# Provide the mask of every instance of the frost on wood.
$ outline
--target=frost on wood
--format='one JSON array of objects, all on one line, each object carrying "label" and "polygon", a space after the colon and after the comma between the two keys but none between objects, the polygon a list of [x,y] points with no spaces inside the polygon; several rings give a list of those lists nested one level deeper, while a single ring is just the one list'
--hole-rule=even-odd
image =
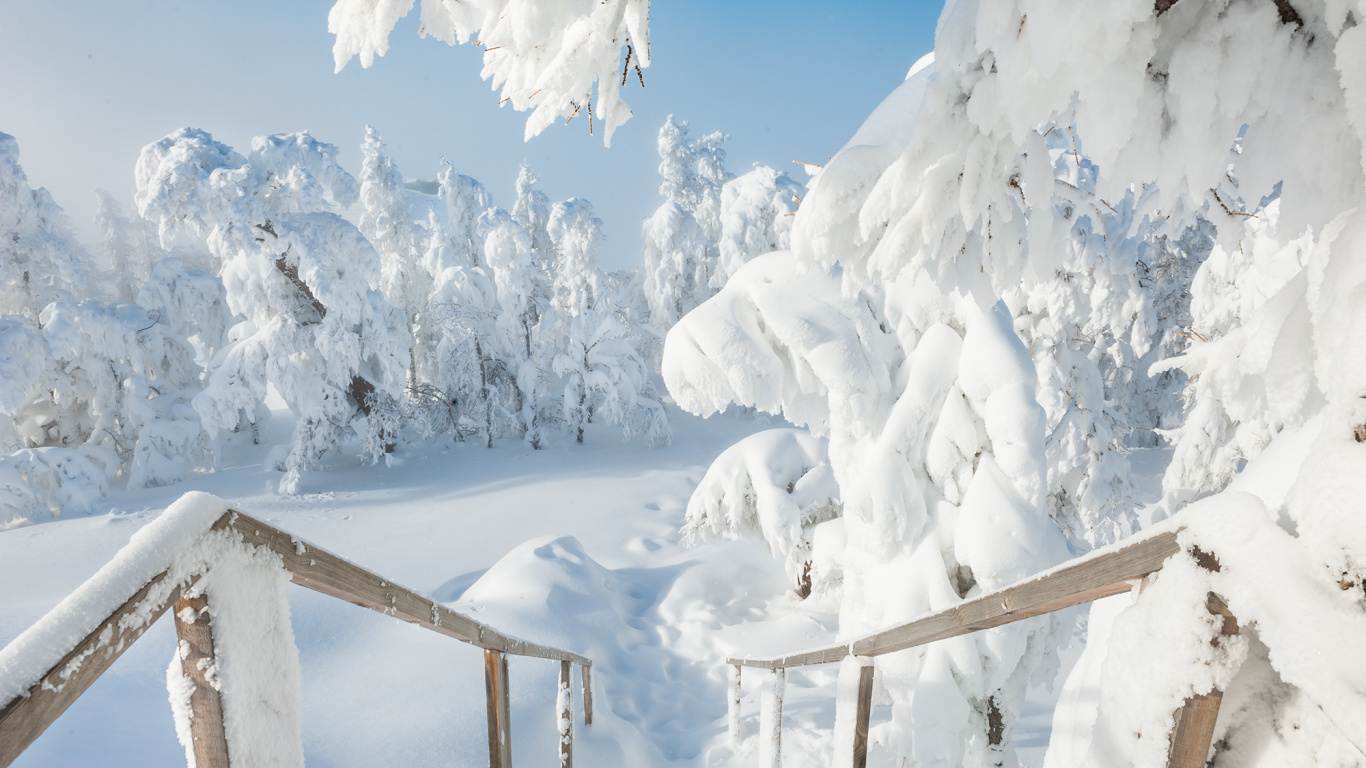
[{"label": "frost on wood", "polygon": [[[572,2],[550,2],[543,0],[422,0],[420,36],[432,36],[450,45],[472,41],[484,48],[482,77],[501,90],[500,98],[518,111],[531,110],[524,133],[528,140],[560,118],[571,119],[583,112],[579,119],[600,121],[605,143],[610,146],[611,134],[632,115],[620,92],[625,83],[642,78],[639,71],[650,65],[648,30],[649,0],[576,0]],[[355,55],[366,68],[388,51],[388,39],[396,23],[411,11],[414,0],[338,0],[328,14],[328,31],[336,36],[333,51],[337,72]]]},{"label": "frost on wood", "polygon": [[[94,575],[0,651],[0,701],[7,701],[23,694],[97,626],[160,572],[172,567],[179,556],[227,510],[226,502],[204,493],[194,492],[184,495],[155,520],[137,531],[120,551]],[[173,578],[163,579],[143,603],[147,611],[180,584]],[[151,617],[135,611],[129,621],[145,620]]]}]

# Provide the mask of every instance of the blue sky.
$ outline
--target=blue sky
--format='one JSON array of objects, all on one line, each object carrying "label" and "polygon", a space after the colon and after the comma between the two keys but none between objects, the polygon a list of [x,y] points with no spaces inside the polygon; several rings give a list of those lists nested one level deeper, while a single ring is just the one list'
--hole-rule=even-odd
[{"label": "blue sky", "polygon": [[657,207],[655,133],[669,112],[690,123],[694,137],[717,129],[730,134],[728,165],[738,173],[760,161],[805,179],[793,160],[822,163],[835,152],[921,55],[931,50],[940,1],[870,2],[660,0],[651,7],[652,66],[645,71],[646,89],[632,83],[624,93],[636,116],[616,133],[610,150],[579,119],[522,143],[525,114],[497,106],[498,98],[478,76],[480,51],[416,37],[416,11],[398,24],[388,55],[366,71],[354,59],[341,74],[333,74],[332,38],[325,29],[330,0],[281,2],[161,0],[0,0],[0,131],[16,135],[31,184],[48,187],[86,241],[93,239],[94,187],[131,199],[132,168],[140,147],[182,126],[195,125],[243,151],[254,135],[305,129],[342,149],[342,163],[356,173],[364,125],[375,124],[406,177],[432,178],[442,155],[488,187],[498,205],[509,206],[518,164],[525,158],[541,176],[541,187],[555,200],[578,195],[593,200],[609,236],[600,259],[609,268],[633,266],[639,258],[639,222]]}]

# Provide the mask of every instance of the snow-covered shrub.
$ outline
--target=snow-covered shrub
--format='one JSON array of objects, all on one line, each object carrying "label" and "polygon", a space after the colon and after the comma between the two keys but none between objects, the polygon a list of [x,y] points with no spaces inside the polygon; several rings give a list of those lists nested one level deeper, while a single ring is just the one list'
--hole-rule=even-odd
[{"label": "snow-covered shrub", "polygon": [[[619,93],[633,68],[637,75],[650,63],[648,32],[649,0],[604,0],[594,3],[568,3],[545,0],[422,0],[420,36],[430,35],[451,45],[476,39],[485,48],[482,76],[501,90],[501,103],[510,102],[517,111],[533,110],[526,123],[526,138],[534,137],[559,118],[572,118],[585,109],[587,121],[601,120],[605,143],[610,146],[611,135],[633,114]],[[356,54],[365,68],[388,51],[388,38],[397,22],[412,9],[413,0],[338,0],[329,13],[328,30],[336,36],[333,51],[337,72]]]},{"label": "snow-covered shrub", "polygon": [[334,212],[356,202],[356,182],[336,161],[337,149],[300,132],[255,138],[246,159],[204,132],[187,127],[143,148],[136,167],[137,204],[142,215],[157,222],[164,240],[183,234],[203,238],[221,264],[229,309],[245,318],[211,364],[208,386],[193,402],[209,433],[236,427],[246,413],[248,420],[272,384],[299,418],[280,488],[296,492],[301,477],[327,450],[340,446],[356,408],[366,410],[374,394],[394,396],[401,386],[409,358],[404,318],[380,295],[381,265],[373,247],[355,227]]},{"label": "snow-covered shrub", "polygon": [[782,561],[789,578],[798,583],[810,578],[812,540],[809,528],[838,516],[840,511],[839,492],[827,455],[826,441],[799,429],[771,429],[751,435],[725,450],[714,460],[688,502],[685,524],[681,532],[684,543],[690,546],[715,536],[732,537],[756,535],[764,539],[774,557]]},{"label": "snow-covered shrub", "polygon": [[59,446],[18,450],[0,458],[0,529],[67,513],[91,513],[98,501],[108,494],[109,488],[105,472],[79,451]]}]

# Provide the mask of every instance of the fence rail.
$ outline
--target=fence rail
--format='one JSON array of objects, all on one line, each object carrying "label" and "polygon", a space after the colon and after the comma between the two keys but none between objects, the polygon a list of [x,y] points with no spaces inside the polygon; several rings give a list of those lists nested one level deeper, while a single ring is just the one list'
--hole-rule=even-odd
[{"label": "fence rail", "polygon": [[[155,576],[71,649],[57,664],[29,685],[26,693],[0,705],[0,768],[9,765],[35,740],[165,612],[175,604],[177,637],[195,654],[181,659],[188,677],[197,684],[191,700],[196,764],[204,768],[229,767],[218,692],[203,679],[199,659],[212,659],[212,636],[209,622],[195,622],[194,615],[208,612],[205,597],[185,594],[204,573],[196,574],[164,590],[167,570]],[[507,681],[507,655],[522,656],[561,661],[561,687],[568,686],[570,665],[581,665],[584,725],[592,724],[591,660],[575,653],[514,638],[248,515],[230,509],[208,531],[233,530],[245,543],[272,551],[279,556],[294,583],[484,649],[491,768],[511,768],[510,702]],[[565,717],[560,717],[560,760],[563,767],[572,764],[572,729],[564,728]]]},{"label": "fence rail", "polygon": [[[767,669],[773,678],[765,682],[761,705],[761,766],[777,768],[781,759],[781,694],[788,668],[836,662],[852,656],[862,661],[854,720],[854,741],[843,754],[852,756],[853,768],[865,768],[872,693],[873,658],[883,655],[1019,621],[1129,591],[1141,580],[1160,570],[1168,559],[1181,551],[1177,538],[1180,531],[1163,531],[1111,550],[1086,556],[1001,590],[974,598],[951,608],[840,644],[772,658],[728,658],[732,668],[729,698],[731,731],[739,727],[740,673],[743,667]],[[1177,713],[1169,751],[1168,768],[1195,768],[1205,766],[1222,694],[1216,689],[1211,694],[1189,698]],[[1223,635],[1237,634],[1237,622],[1220,599],[1211,592],[1206,603],[1207,610],[1223,618]],[[1217,560],[1198,550],[1191,553],[1203,567],[1218,571]]]}]

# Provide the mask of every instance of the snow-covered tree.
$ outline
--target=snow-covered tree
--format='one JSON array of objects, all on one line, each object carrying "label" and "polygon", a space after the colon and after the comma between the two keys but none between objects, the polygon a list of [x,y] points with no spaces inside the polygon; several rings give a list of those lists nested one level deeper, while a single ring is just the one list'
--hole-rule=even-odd
[{"label": "snow-covered tree", "polygon": [[496,285],[498,306],[496,348],[513,386],[515,400],[508,409],[518,413],[525,440],[534,448],[542,448],[548,426],[552,419],[548,393],[551,362],[546,341],[553,319],[549,298],[544,292],[544,281],[535,259],[532,237],[512,216],[501,208],[487,210],[481,220],[481,229],[485,234],[485,254]]},{"label": "snow-covered tree", "polygon": [[658,134],[660,193],[666,200],[643,225],[645,278],[644,291],[655,325],[666,331],[684,314],[704,301],[713,293],[713,275],[717,266],[721,228],[721,189],[733,177],[725,169],[724,135],[716,132],[696,141],[688,139],[688,124],[678,122],[670,115]]},{"label": "snow-covered tree", "polygon": [[413,219],[401,173],[385,152],[379,133],[368,125],[362,147],[362,166],[359,195],[363,208],[358,224],[361,231],[370,241],[379,255],[381,264],[381,288],[387,301],[403,312],[412,338],[408,379],[410,386],[417,383],[417,360],[433,342],[430,328],[424,322],[433,281],[422,260],[427,244],[428,235]]},{"label": "snow-covered tree", "polygon": [[379,294],[380,262],[372,246],[356,228],[334,212],[356,202],[356,181],[337,164],[335,147],[317,141],[306,133],[257,137],[246,159],[204,132],[184,128],[144,148],[136,167],[137,203],[141,215],[158,222],[164,239],[183,232],[203,238],[220,263],[229,307],[245,318],[213,363],[207,388],[193,402],[209,433],[236,427],[245,412],[249,418],[272,384],[299,418],[280,488],[296,492],[303,472],[316,464],[325,452],[340,446],[356,409],[367,410],[374,393],[397,395],[409,359],[403,317]]},{"label": "snow-covered tree", "polygon": [[[566,3],[543,0],[422,0],[420,36],[430,35],[451,45],[475,40],[484,47],[482,76],[502,88],[500,104],[510,102],[517,111],[533,110],[525,127],[528,140],[562,117],[571,119],[584,109],[592,131],[592,120],[601,121],[605,143],[610,147],[611,134],[633,114],[619,93],[633,70],[643,85],[641,70],[650,65],[648,32],[649,0],[603,0],[597,3]],[[328,30],[336,36],[333,51],[337,71],[358,54],[363,67],[372,66],[375,56],[387,53],[388,39],[396,23],[412,9],[413,0],[338,0],[329,13]]]},{"label": "snow-covered tree", "polygon": [[511,212],[512,217],[531,237],[532,247],[541,262],[551,257],[553,247],[547,230],[551,206],[548,196],[540,190],[535,188],[538,178],[525,162],[520,166],[515,188],[516,200]]},{"label": "snow-covered tree", "polygon": [[618,298],[604,289],[595,254],[603,237],[600,220],[594,217],[591,203],[578,197],[555,205],[550,216],[549,232],[558,252],[554,302],[557,319],[557,351],[553,363],[554,372],[563,379],[563,420],[578,442],[583,442],[585,426],[598,416],[621,429],[624,440],[643,433],[648,444],[666,443],[671,437],[661,403],[649,396],[648,371],[633,341]]},{"label": "snow-covered tree", "polygon": [[719,205],[719,241],[717,245],[717,262],[709,278],[712,289],[719,290],[732,275],[751,258],[776,250],[788,250],[791,225],[805,188],[785,174],[757,163],[754,169],[728,182],[722,187]]},{"label": "snow-covered tree", "polygon": [[444,201],[446,208],[445,226],[443,230],[446,239],[436,274],[448,266],[484,267],[483,240],[479,230],[479,220],[481,215],[492,206],[492,198],[480,182],[470,177],[457,173],[447,158],[442,158],[438,177],[440,198]]},{"label": "snow-covered tree", "polygon": [[74,244],[63,212],[44,188],[32,189],[19,162],[19,146],[13,136],[0,132],[0,312],[21,315],[33,321],[51,301],[68,301],[86,294],[87,275],[79,249]]},{"label": "snow-covered tree", "polygon": [[708,245],[705,234],[692,215],[675,202],[665,202],[642,225],[644,281],[643,288],[652,321],[663,330],[670,327],[709,296],[708,279]]}]

